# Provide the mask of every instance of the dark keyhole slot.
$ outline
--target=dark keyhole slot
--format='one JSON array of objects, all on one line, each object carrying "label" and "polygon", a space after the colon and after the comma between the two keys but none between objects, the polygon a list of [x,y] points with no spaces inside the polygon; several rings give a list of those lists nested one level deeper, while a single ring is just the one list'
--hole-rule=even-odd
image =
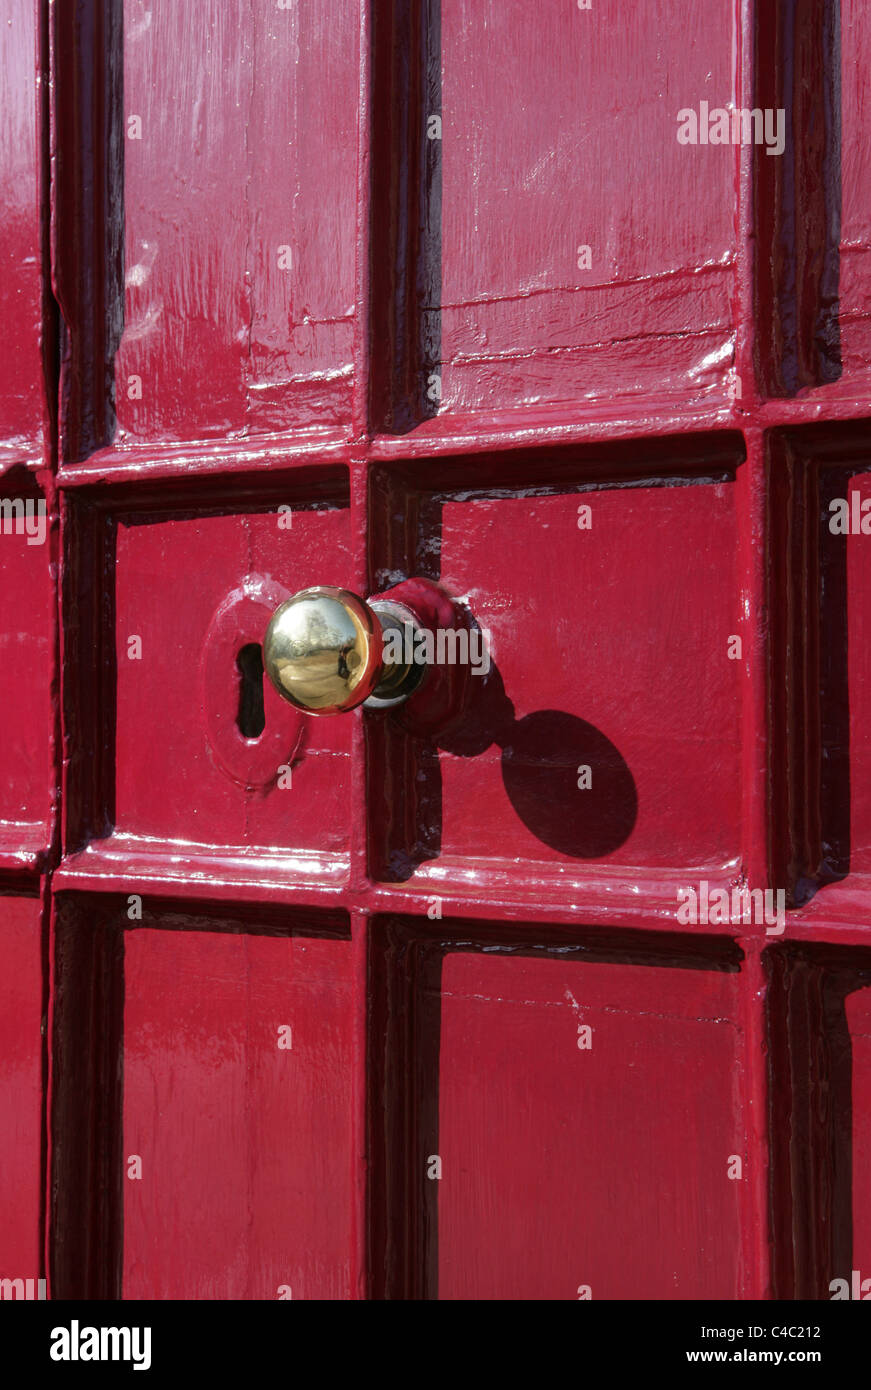
[{"label": "dark keyhole slot", "polygon": [[261,645],[257,643],[248,643],[240,650],[237,657],[237,668],[240,675],[239,706],[237,718],[237,725],[244,738],[255,739],[262,735],[265,725],[264,694],[263,681],[264,671]]}]

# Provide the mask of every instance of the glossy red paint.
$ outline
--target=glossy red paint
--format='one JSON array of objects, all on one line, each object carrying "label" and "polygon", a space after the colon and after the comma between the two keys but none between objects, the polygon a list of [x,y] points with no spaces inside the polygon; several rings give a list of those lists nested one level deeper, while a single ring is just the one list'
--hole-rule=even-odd
[{"label": "glossy red paint", "polygon": [[56,526],[51,515],[52,489],[42,490],[34,474],[16,466],[0,477],[0,517],[4,518],[0,535],[0,591],[5,599],[0,627],[0,760],[0,865],[14,871],[20,868],[35,869],[42,863],[51,839],[55,774],[52,762],[53,711],[57,693],[53,678],[55,635]]},{"label": "glossy red paint", "polygon": [[[0,324],[11,349],[0,387],[0,499],[47,502],[46,543],[0,534],[0,1039],[3,1049],[4,1276],[48,1274],[55,1297],[344,1298],[828,1298],[830,1280],[871,1269],[867,1216],[871,837],[867,537],[830,532],[832,498],[870,499],[867,292],[869,149],[862,84],[871,26],[859,2],[760,5],[723,0],[697,15],[673,4],[538,7],[445,0],[278,7],[193,0],[14,0],[0,39]],[[451,675],[396,712],[304,719],[264,684],[261,732],[256,648],[272,609],[285,594],[318,582],[425,602],[418,580],[441,586],[433,614],[489,632],[491,670]],[[701,102],[785,109],[786,149],[679,145],[676,114]],[[789,905],[782,935],[757,923],[680,923],[677,891],[698,884],[783,889]]]},{"label": "glossy red paint", "polygon": [[[747,1149],[740,1099],[745,1081],[737,964],[729,974],[715,954],[682,968],[678,957],[627,960],[625,941],[612,954],[582,962],[559,953],[539,958],[454,952],[444,957],[441,988],[439,1131],[431,1147],[441,1155],[437,1289],[441,1298],[562,1299],[574,1286],[587,1285],[595,1298],[740,1298],[744,1291],[740,1234],[742,1212],[750,1203],[746,1184],[722,1176]],[[518,1145],[520,1115],[529,1136]],[[481,1063],[486,1058],[488,1081],[482,1085]],[[550,1237],[535,1239],[542,1222]]]},{"label": "glossy red paint", "polygon": [[2,1219],[0,1226],[0,1278],[37,1279],[42,1272],[43,1158],[43,1103],[44,961],[39,898],[0,894],[0,950],[4,967],[0,975],[0,1055],[4,1058],[0,1078],[0,1170],[3,1174]]},{"label": "glossy red paint", "polygon": [[[663,0],[644,6],[627,25],[621,8],[611,6],[591,24],[571,4],[556,8],[545,25],[535,11],[491,10],[466,0],[440,6],[443,113],[441,342],[443,411],[465,412],[645,395],[713,408],[726,402],[735,328],[730,306],[735,293],[734,152],[722,160],[689,161],[675,138],[675,111],[697,90],[728,96],[732,90],[733,17],[727,4],[686,12]],[[483,104],[476,77],[484,65],[501,76]],[[615,74],[619,72],[633,98],[615,103]],[[583,200],[563,195],[581,176]],[[514,178],[504,177],[513,157],[523,161]],[[691,217],[673,205],[676,186]]]},{"label": "glossy red paint", "polygon": [[[351,733],[343,721],[306,721],[266,687],[262,687],[267,725],[253,747],[239,727],[240,689],[237,655],[248,643],[260,643],[272,612],[289,594],[319,580],[326,555],[337,584],[348,579],[348,508],[329,504],[322,509],[294,509],[291,530],[279,529],[285,514],[186,516],[118,518],[114,564],[114,646],[117,662],[113,836],[127,841],[127,856],[164,844],[213,846],[227,855],[240,848],[274,852],[285,846],[289,860],[310,861],[299,873],[317,873],[314,861],[323,861],[322,876],[336,875],[347,861],[347,830],[343,823]],[[168,690],[176,686],[166,705],[154,700],[152,680],[159,670]],[[181,655],[188,646],[194,663],[190,676]],[[179,585],[187,592],[180,604]]]},{"label": "glossy red paint", "polygon": [[325,24],[323,14],[273,4],[260,11],[241,0],[123,7],[124,116],[127,126],[123,148],[125,324],[115,364],[116,442],[150,446],[160,440],[248,437],[305,427],[348,426],[353,382],[354,254],[358,58],[354,4],[341,0]]},{"label": "glossy red paint", "polygon": [[44,192],[44,96],[42,66],[42,9],[31,0],[9,0],[0,34],[0,179],[3,199],[3,221],[0,236],[0,314],[5,352],[0,384],[0,471],[19,465],[42,466],[51,448],[51,428],[43,370],[43,347],[51,347],[52,326],[47,314],[47,286],[43,251],[44,217],[40,207]]},{"label": "glossy red paint", "polygon": [[[638,449],[600,451],[559,459],[489,457],[460,471],[455,460],[422,479],[411,469],[376,473],[372,499],[371,561],[376,585],[396,570],[429,575],[465,601],[475,622],[489,634],[491,670],[472,676],[463,717],[425,747],[409,748],[396,724],[370,725],[374,783],[387,782],[392,805],[404,807],[406,823],[369,821],[380,876],[449,885],[474,857],[478,881],[528,884],[533,870],[552,892],[568,897],[592,864],[605,875],[628,863],[648,878],[669,874],[675,842],[692,818],[695,862],[708,878],[733,876],[740,858],[740,790],[732,774],[740,750],[740,684],[737,662],[708,660],[711,648],[724,650],[740,624],[734,548],[721,540],[734,531],[740,440],[727,435],[641,455]],[[579,775],[585,765],[599,769],[579,807]],[[522,603],[517,601],[517,575],[525,574]]]},{"label": "glossy red paint", "polygon": [[[871,1278],[871,1215],[864,1197],[871,1172],[871,1118],[865,1101],[871,1085],[871,992],[868,988],[869,979],[867,972],[861,979],[861,986],[848,995],[846,1001],[846,1021],[852,1053],[852,1070],[850,1104],[853,1132],[839,1135],[844,1152],[849,1152],[852,1163],[852,1200],[848,1205],[852,1222],[846,1217],[844,1226],[852,1226],[852,1268],[860,1269],[863,1279]],[[846,1270],[835,1277],[849,1277]]]},{"label": "glossy red paint", "polygon": [[[352,1138],[350,1100],[353,1030],[351,937],[324,940],[300,930],[261,935],[256,923],[222,932],[186,912],[161,930],[160,918],[126,934],[124,952],[124,1162],[129,1173],[140,1157],[142,1178],[124,1181],[124,1261],[122,1295],[131,1298],[348,1298],[350,1291],[352,1173],[347,1160]],[[167,997],[186,1000],[183,1016],[166,1011]],[[166,1230],[175,1233],[171,1243],[158,1236]]]},{"label": "glossy red paint", "polygon": [[51,360],[55,351],[55,333],[44,254],[46,230],[44,136],[45,101],[42,16],[31,0],[12,0],[0,33],[0,184],[4,204],[0,232],[0,332],[5,351],[0,383],[0,592],[4,599],[0,630],[0,767],[0,871],[37,870],[51,841],[55,775],[52,761],[55,625],[54,618],[57,542],[53,481],[48,470],[52,462]]}]

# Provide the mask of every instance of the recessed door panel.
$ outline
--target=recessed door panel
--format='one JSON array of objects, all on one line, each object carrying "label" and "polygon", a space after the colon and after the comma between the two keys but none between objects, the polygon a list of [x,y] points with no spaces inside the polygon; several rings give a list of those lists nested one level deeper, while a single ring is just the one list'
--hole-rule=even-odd
[{"label": "recessed door panel", "polygon": [[[844,541],[847,559],[847,604],[849,669],[848,676],[850,722],[849,726],[851,859],[851,871],[858,874],[871,875],[871,720],[867,717],[871,698],[871,472],[864,471],[853,475],[843,490],[844,515],[850,521],[851,533]],[[858,517],[859,534],[852,532]]]},{"label": "recessed door panel", "polygon": [[251,6],[217,0],[144,4],[127,0],[123,26],[123,88],[124,328],[114,368],[118,444],[248,436],[301,426],[338,426],[349,419],[352,375],[358,63],[354,6]]},{"label": "recessed door panel", "polygon": [[682,865],[713,875],[735,864],[739,855],[739,791],[735,773],[740,745],[743,614],[736,586],[736,488],[734,468],[720,460],[703,467],[600,471],[588,482],[582,460],[559,484],[540,474],[468,477],[461,487],[437,480],[423,493],[408,476],[385,475],[384,513],[400,522],[384,539],[375,578],[424,571],[461,599],[486,637],[487,658],[478,651],[463,719],[431,740],[403,740],[399,729],[372,730],[373,782],[390,786],[389,809],[377,846],[380,873],[390,878],[491,869],[494,874],[529,876],[531,863],[564,880],[585,874],[591,865],[634,865],[661,872]]},{"label": "recessed door panel", "polygon": [[733,10],[722,2],[693,15],[661,2],[626,15],[615,5],[551,7],[545,24],[540,10],[444,0],[433,20],[441,58],[441,295],[438,318],[442,411],[480,411],[609,397],[724,399],[733,355],[735,149],[678,144],[678,112],[707,100],[713,108],[733,99]]},{"label": "recessed door panel", "polygon": [[347,498],[337,476],[319,477],[300,495],[299,482],[274,492],[271,506],[260,496],[253,510],[237,509],[223,491],[200,507],[162,504],[129,512],[107,507],[96,520],[83,508],[77,555],[83,567],[77,587],[91,583],[93,570],[84,567],[92,544],[98,548],[100,580],[106,587],[101,619],[72,653],[83,693],[80,727],[70,779],[72,815],[81,808],[80,845],[109,855],[112,865],[149,873],[148,863],[161,861],[164,873],[183,878],[194,859],[222,860],[222,871],[243,882],[257,860],[257,876],[338,878],[345,872],[348,840],[347,805],[350,724],[341,720],[309,721],[277,696],[263,670],[262,640],[272,611],[292,592],[324,578],[350,583]]},{"label": "recessed door panel", "polygon": [[35,0],[9,0],[0,34],[0,197],[3,211],[0,220],[0,335],[7,348],[0,380],[0,469],[18,463],[41,462],[47,429],[41,348],[49,327],[43,320],[44,305],[39,114],[39,7]]},{"label": "recessed door panel", "polygon": [[842,916],[846,925],[854,922],[871,873],[871,738],[865,713],[871,685],[871,660],[868,653],[871,588],[868,559],[871,552],[871,477],[863,425],[855,424],[818,430],[796,430],[773,436],[770,448],[771,507],[783,523],[775,532],[772,598],[784,613],[772,639],[773,668],[788,671],[788,679],[773,680],[774,790],[782,805],[779,875],[808,920]]},{"label": "recessed door panel", "polygon": [[838,5],[813,0],[800,7],[774,6],[758,11],[756,103],[785,111],[787,137],[781,158],[757,158],[755,198],[759,253],[756,269],[759,354],[756,367],[767,394],[776,397],[810,396],[826,409],[865,399],[871,379],[867,306],[871,155],[864,77],[871,51],[867,12],[860,0],[842,0]]},{"label": "recessed door panel", "polygon": [[[837,1276],[851,1278],[853,1269],[861,1271],[861,1281],[871,1280],[871,1217],[867,1200],[868,1185],[871,1180],[871,1063],[871,990],[867,983],[847,998],[846,1011],[852,1051],[852,1189],[853,1239],[851,1271],[839,1272]],[[863,1297],[871,1293],[871,1284],[867,1284]]]},{"label": "recessed door panel", "polygon": [[0,1279],[38,1280],[42,1267],[41,1217],[42,1207],[43,1040],[43,952],[39,900],[0,894],[0,951],[4,965],[0,975],[0,1047],[3,1059],[0,1077],[0,1172],[2,1176],[2,1236],[0,1242]]},{"label": "recessed door panel", "polygon": [[13,867],[33,865],[48,847],[53,774],[51,765],[52,709],[52,666],[54,657],[52,549],[46,498],[25,469],[15,468],[0,481],[0,591],[5,599],[0,614],[0,763],[0,855]]},{"label": "recessed door panel", "polygon": [[198,930],[194,919],[187,930],[128,930],[125,941],[124,1076],[124,1298],[336,1299],[350,1297],[351,1194],[349,1169],[351,1032],[349,941]]}]

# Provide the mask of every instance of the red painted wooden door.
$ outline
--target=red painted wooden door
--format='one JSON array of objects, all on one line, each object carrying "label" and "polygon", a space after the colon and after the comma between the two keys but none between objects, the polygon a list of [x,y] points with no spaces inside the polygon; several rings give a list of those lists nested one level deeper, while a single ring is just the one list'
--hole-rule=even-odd
[{"label": "red painted wooden door", "polygon": [[[6,359],[0,381],[0,1055],[0,1279],[47,1278],[53,1296],[213,1299],[830,1298],[832,1280],[871,1275],[871,1050],[871,644],[871,366],[868,303],[871,176],[865,79],[871,24],[859,1],[684,5],[464,0],[68,0],[11,0],[0,36],[0,310]],[[313,718],[283,703],[262,677],[260,644],[271,612],[293,591],[326,583],[371,596],[413,575],[437,582],[490,637],[490,672],[470,677],[462,710],[423,736],[402,711]]]}]

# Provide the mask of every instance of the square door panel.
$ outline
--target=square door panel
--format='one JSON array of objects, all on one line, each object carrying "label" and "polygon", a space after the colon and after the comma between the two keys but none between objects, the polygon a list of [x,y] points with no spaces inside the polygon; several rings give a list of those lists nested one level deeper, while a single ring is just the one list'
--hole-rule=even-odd
[{"label": "square door panel", "polygon": [[342,914],[185,906],[144,900],[141,919],[130,920],[126,898],[74,899],[59,904],[56,952],[54,1222],[55,1296],[273,1300],[349,1298],[352,1286],[352,975],[350,931]]},{"label": "square door panel", "polygon": [[0,899],[0,955],[4,964],[0,977],[0,1157],[0,1232],[0,1279],[39,1279],[42,1265],[41,1218],[43,1196],[42,1159],[43,1099],[43,957],[40,904],[37,898],[1,894]]},{"label": "square door panel", "polygon": [[738,1299],[743,1293],[742,1223],[749,1218],[739,954],[731,944],[709,942],[704,955],[688,938],[651,938],[644,947],[617,933],[607,939],[539,933],[464,922],[462,947],[406,923],[390,922],[378,933],[375,969],[385,972],[376,1007],[387,1011],[387,1045],[400,1050],[383,1076],[389,1105],[386,1135],[408,1135],[404,1176],[386,1172],[386,1208],[375,1221],[377,1261],[380,1238],[406,1241],[407,1296],[449,1299]]},{"label": "square door panel", "polygon": [[630,866],[660,879],[685,867],[711,877],[733,870],[739,862],[741,661],[736,643],[745,632],[736,557],[736,457],[726,441],[701,462],[686,443],[647,461],[629,448],[598,459],[582,456],[480,461],[474,473],[446,463],[422,485],[412,470],[385,470],[375,481],[375,584],[417,573],[439,581],[489,636],[490,672],[470,677],[468,706],[454,727],[428,741],[405,734],[397,720],[369,722],[372,831],[376,873],[387,878],[446,883],[488,874],[504,885],[540,876],[550,890]]},{"label": "square door panel", "polygon": [[253,7],[239,0],[127,0],[104,57],[107,65],[123,65],[123,81],[113,88],[122,159],[113,196],[123,212],[123,329],[114,362],[116,441],[120,446],[268,434],[294,427],[341,427],[350,415],[355,277],[358,63],[357,10],[350,3]]},{"label": "square door panel", "polygon": [[0,733],[0,862],[12,867],[32,866],[46,850],[50,841],[52,704],[55,629],[52,548],[45,498],[30,473],[19,466],[0,479],[0,593],[3,599],[0,615]]},{"label": "square door panel", "polygon": [[290,593],[319,581],[350,585],[348,515],[341,477],[316,475],[305,484],[299,477],[271,496],[261,486],[233,498],[201,495],[188,506],[155,501],[153,506],[80,508],[76,557],[84,569],[72,569],[71,586],[88,584],[96,553],[107,581],[102,616],[81,612],[93,622],[94,666],[84,661],[71,685],[68,712],[81,738],[71,780],[74,792],[69,841],[122,860],[125,874],[161,861],[165,873],[184,876],[203,860],[248,882],[264,877],[337,879],[346,865],[350,721],[307,718],[278,697],[262,670],[262,641],[271,613]]}]

